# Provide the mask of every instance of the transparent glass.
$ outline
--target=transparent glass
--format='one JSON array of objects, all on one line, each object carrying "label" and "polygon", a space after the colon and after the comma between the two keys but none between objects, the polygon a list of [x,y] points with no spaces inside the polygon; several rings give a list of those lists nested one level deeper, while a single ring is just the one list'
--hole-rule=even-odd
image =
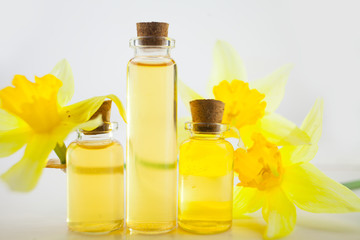
[{"label": "transparent glass", "polygon": [[[224,132],[229,129],[228,125],[213,123],[186,123],[185,128],[191,132],[191,138],[180,145],[179,172],[179,195],[178,222],[180,227],[188,231],[201,234],[208,234],[226,231],[231,227],[232,221],[232,204],[233,182],[233,158],[234,150],[231,144],[224,139]],[[211,131],[202,131],[210,127]]]},{"label": "transparent glass", "polygon": [[127,227],[134,231],[151,234],[166,232],[176,228],[177,180],[177,154],[176,131],[177,107],[177,93],[176,88],[177,70],[175,62],[170,56],[170,50],[174,45],[174,40],[162,37],[163,45],[150,46],[143,44],[144,37],[130,40],[130,45],[135,49],[135,57],[129,61],[127,71],[127,115],[128,119],[127,130]]},{"label": "transparent glass", "polygon": [[100,233],[105,233],[122,228],[124,221],[124,165],[123,148],[120,143],[113,138],[113,131],[117,130],[117,124],[113,123],[109,125],[109,131],[98,131],[96,132],[78,131],[78,139],[69,145],[67,151],[67,183],[68,199],[67,220],[69,229],[77,232]]}]

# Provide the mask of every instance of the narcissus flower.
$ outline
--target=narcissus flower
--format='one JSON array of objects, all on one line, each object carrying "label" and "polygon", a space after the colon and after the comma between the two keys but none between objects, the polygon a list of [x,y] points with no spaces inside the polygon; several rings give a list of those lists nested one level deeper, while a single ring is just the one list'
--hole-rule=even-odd
[{"label": "narcissus flower", "polygon": [[238,175],[240,182],[235,189],[234,196],[234,218],[238,218],[242,214],[254,212],[262,208],[262,213],[267,225],[266,231],[264,235],[265,238],[277,238],[285,236],[293,231],[296,221],[296,206],[303,210],[316,213],[343,213],[356,211],[360,211],[360,199],[352,191],[328,177],[309,162],[315,155],[317,151],[322,129],[323,101],[317,100],[314,106],[305,119],[301,127],[311,138],[312,145],[294,146],[286,146],[279,149],[277,145],[271,143],[260,134],[254,134],[253,139],[254,143],[251,148],[245,150],[240,148],[235,151],[234,170]]},{"label": "narcissus flower", "polygon": [[51,73],[39,78],[35,76],[35,82],[31,82],[21,75],[16,75],[12,81],[13,87],[6,87],[0,91],[0,157],[5,157],[14,153],[26,145],[25,153],[21,160],[14,165],[5,173],[0,177],[7,183],[11,189],[18,191],[31,191],[36,185],[49,156],[50,152],[57,146],[62,146],[64,140],[70,132],[78,128],[91,129],[95,128],[102,123],[101,116],[96,119],[88,121],[95,112],[101,105],[106,98],[112,99],[116,104],[125,122],[126,120],[125,111],[119,99],[114,95],[95,97],[67,106],[65,106],[73,96],[74,90],[73,75],[70,67],[67,61],[63,60],[57,64]]},{"label": "narcissus flower", "polygon": [[[223,122],[229,124],[240,132],[241,139],[246,147],[250,147],[253,142],[251,138],[253,133],[261,133],[269,141],[275,144],[283,146],[288,145],[298,145],[309,144],[310,140],[306,133],[300,129],[295,124],[274,112],[279,105],[284,95],[285,86],[292,66],[286,65],[264,78],[246,84],[247,79],[247,75],[241,59],[235,50],[227,43],[219,40],[214,47],[212,74],[209,83],[209,96],[222,101],[225,103],[225,110]],[[189,101],[203,97],[179,80],[179,92],[185,106],[189,108]],[[179,143],[181,143],[188,136],[184,132],[183,122],[189,121],[189,118],[180,118],[178,128]],[[228,136],[238,137],[233,134]]]}]

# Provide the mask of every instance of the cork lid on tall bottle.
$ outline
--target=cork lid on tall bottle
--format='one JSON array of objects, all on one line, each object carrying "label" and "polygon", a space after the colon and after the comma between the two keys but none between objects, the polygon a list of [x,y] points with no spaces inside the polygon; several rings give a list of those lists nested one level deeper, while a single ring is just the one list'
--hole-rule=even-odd
[{"label": "cork lid on tall bottle", "polygon": [[111,110],[111,106],[112,102],[111,100],[108,100],[104,101],[97,111],[91,116],[90,120],[97,118],[101,113],[103,124],[96,128],[96,129],[89,131],[84,131],[85,134],[95,134],[101,132],[108,132],[110,129],[110,124]]},{"label": "cork lid on tall bottle", "polygon": [[221,101],[213,99],[200,99],[196,100],[190,101],[190,105],[193,123],[202,123],[200,124],[194,124],[194,131],[211,132],[217,132],[220,130],[220,126],[215,123],[221,123],[223,116],[225,104]]},{"label": "cork lid on tall bottle", "polygon": [[140,37],[144,37],[141,42],[142,42],[142,45],[163,45],[164,41],[163,37],[168,37],[168,30],[169,24],[164,22],[140,22],[136,24],[137,26],[137,36]]}]

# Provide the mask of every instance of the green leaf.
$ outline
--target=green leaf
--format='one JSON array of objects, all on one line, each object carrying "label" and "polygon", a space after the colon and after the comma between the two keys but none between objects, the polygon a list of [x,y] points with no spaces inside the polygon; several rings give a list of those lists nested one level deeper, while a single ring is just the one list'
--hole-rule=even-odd
[{"label": "green leaf", "polygon": [[344,186],[352,190],[355,190],[360,188],[360,180],[354,180],[356,181],[352,181],[343,183]]},{"label": "green leaf", "polygon": [[62,144],[57,143],[54,150],[58,157],[59,157],[61,164],[66,164],[66,146],[63,142]]}]

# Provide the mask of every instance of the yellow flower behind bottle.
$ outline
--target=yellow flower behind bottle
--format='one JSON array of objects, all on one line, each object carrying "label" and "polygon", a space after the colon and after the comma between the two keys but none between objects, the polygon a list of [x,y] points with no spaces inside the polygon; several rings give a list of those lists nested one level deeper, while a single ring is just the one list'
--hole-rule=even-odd
[{"label": "yellow flower behind bottle", "polygon": [[[264,78],[247,83],[247,76],[245,68],[241,59],[231,45],[223,41],[218,41],[215,45],[213,56],[213,64],[211,77],[208,86],[208,95],[225,103],[225,110],[223,122],[230,125],[234,131],[230,132],[226,137],[238,137],[237,131],[239,131],[243,145],[250,148],[253,142],[251,137],[253,133],[261,133],[270,142],[280,146],[291,145],[295,146],[299,145],[310,144],[309,136],[292,122],[274,112],[280,104],[284,94],[286,83],[293,65],[285,65]],[[185,106],[189,109],[188,103],[192,100],[204,98],[181,81],[179,81],[178,89]],[[189,137],[183,127],[183,123],[189,120],[189,118],[180,118],[178,122],[178,142],[180,143]]]},{"label": "yellow flower behind bottle", "polygon": [[216,99],[223,101],[225,104],[225,111],[223,121],[224,122],[232,125],[239,129],[247,125],[251,125],[256,124],[258,120],[262,118],[265,114],[266,102],[264,101],[265,95],[261,93],[255,89],[249,89],[249,84],[239,80],[234,80],[230,82],[226,81],[219,82],[221,84],[214,86],[213,91]]},{"label": "yellow flower behind bottle", "polygon": [[14,87],[10,86],[0,90],[0,157],[5,157],[14,153],[26,144],[25,153],[21,160],[14,165],[5,173],[0,177],[7,183],[11,189],[18,191],[30,191],[36,186],[43,169],[47,163],[47,159],[51,151],[58,145],[62,145],[64,140],[70,132],[78,128],[93,129],[100,125],[102,121],[100,117],[93,120],[88,121],[93,114],[100,106],[106,98],[110,98],[116,103],[123,118],[126,120],[125,111],[119,99],[113,95],[94,97],[68,106],[64,106],[70,101],[74,92],[73,76],[70,66],[66,60],[61,60],[50,73],[42,77],[35,77],[35,82],[31,82],[21,75],[15,75],[12,83]]}]

